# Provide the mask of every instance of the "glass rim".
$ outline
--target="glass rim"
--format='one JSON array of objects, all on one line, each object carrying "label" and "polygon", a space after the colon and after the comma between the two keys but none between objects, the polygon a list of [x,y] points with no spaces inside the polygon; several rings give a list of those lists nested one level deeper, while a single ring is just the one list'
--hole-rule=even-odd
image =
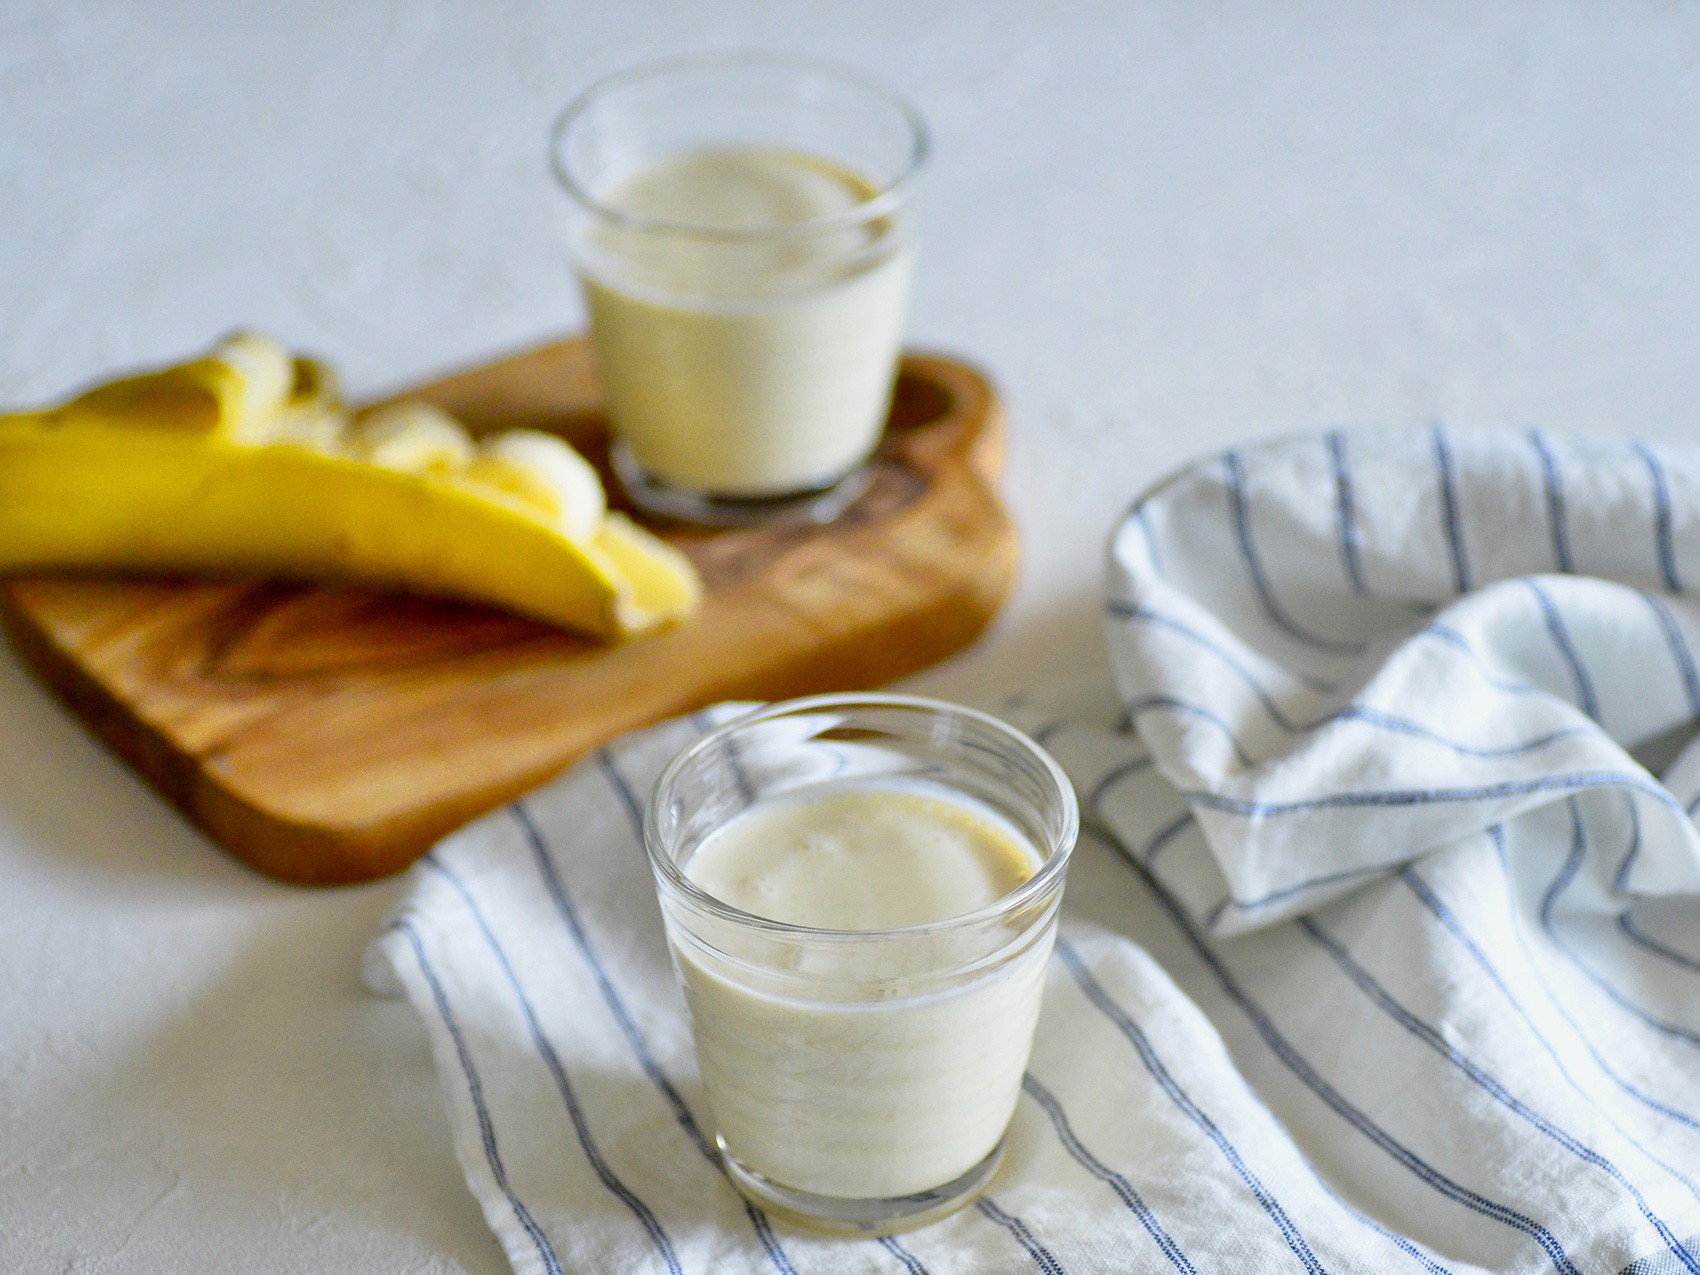
[{"label": "glass rim", "polygon": [[[931,151],[931,135],[924,118],[914,103],[878,78],[835,60],[804,54],[754,50],[688,54],[651,60],[603,77],[574,97],[558,114],[550,130],[550,168],[569,196],[589,213],[627,230],[735,242],[748,242],[808,236],[857,226],[890,214],[906,200]],[[631,214],[602,203],[574,175],[565,157],[567,136],[574,124],[605,97],[629,86],[683,72],[745,67],[798,71],[825,76],[864,90],[894,108],[909,127],[910,155],[898,175],[863,202],[846,211],[776,227],[720,228]]]},{"label": "glass rim", "polygon": [[[716,918],[767,933],[770,937],[846,943],[891,938],[911,938],[969,928],[1020,909],[1048,891],[1063,874],[1079,834],[1079,809],[1071,781],[1050,754],[1030,736],[989,713],[945,701],[913,695],[855,692],[810,696],[764,705],[719,726],[674,757],[658,778],[644,809],[643,844],[653,869],[672,887]],[[809,711],[853,707],[918,709],[963,718],[988,728],[1038,764],[1060,795],[1063,813],[1061,835],[1037,872],[1015,889],[970,912],[933,922],[884,929],[852,930],[805,926],[763,917],[734,906],[703,890],[686,876],[676,861],[659,849],[658,812],[661,796],[688,764],[738,730],[765,721]]]}]

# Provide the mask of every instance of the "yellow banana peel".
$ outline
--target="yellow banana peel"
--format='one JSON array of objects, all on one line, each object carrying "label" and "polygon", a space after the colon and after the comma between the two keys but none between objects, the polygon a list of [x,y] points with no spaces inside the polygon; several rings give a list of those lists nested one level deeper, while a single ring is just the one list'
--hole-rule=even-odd
[{"label": "yellow banana peel", "polygon": [[617,514],[605,513],[594,471],[553,435],[505,436],[478,446],[447,416],[422,404],[375,415],[371,432],[353,424],[328,369],[252,334],[239,334],[194,362],[102,385],[50,411],[0,416],[0,572],[48,568],[105,568],[338,579],[486,602],[600,637],[620,638],[681,619],[695,609],[701,595],[698,577],[684,556]]}]

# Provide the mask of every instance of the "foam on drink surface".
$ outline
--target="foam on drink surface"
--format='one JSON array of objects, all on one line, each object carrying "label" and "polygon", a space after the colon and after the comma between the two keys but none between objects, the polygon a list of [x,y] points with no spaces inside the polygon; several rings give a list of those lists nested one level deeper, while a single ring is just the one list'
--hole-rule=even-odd
[{"label": "foam on drink surface", "polygon": [[685,864],[686,875],[705,892],[744,911],[773,920],[815,928],[864,931],[924,925],[977,910],[1010,893],[1040,869],[1039,855],[1004,821],[980,806],[913,787],[859,786],[805,792],[762,802],[712,833]]},{"label": "foam on drink surface", "polygon": [[850,211],[874,196],[873,184],[849,170],[809,153],[758,147],[706,147],[687,151],[640,169],[609,186],[601,199],[610,206],[637,217],[708,229],[727,230],[766,229],[789,226]]}]

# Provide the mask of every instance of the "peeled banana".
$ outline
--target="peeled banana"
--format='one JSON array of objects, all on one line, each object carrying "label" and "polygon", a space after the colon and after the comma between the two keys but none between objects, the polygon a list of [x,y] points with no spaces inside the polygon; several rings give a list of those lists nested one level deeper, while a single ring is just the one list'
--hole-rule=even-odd
[{"label": "peeled banana", "polygon": [[520,429],[477,443],[450,415],[425,403],[401,403],[354,422],[329,368],[253,333],[238,333],[193,362],[100,385],[52,410],[0,416],[0,572],[48,568],[100,568],[258,574],[347,580],[491,603],[602,638],[621,638],[683,619],[701,597],[698,576],[684,556],[607,507],[596,471],[555,435]]}]

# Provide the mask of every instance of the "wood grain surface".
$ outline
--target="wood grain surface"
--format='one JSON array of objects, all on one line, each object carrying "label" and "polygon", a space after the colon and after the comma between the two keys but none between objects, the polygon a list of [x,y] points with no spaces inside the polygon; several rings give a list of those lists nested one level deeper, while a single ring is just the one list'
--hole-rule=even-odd
[{"label": "wood grain surface", "polygon": [[[693,558],[707,585],[701,614],[676,630],[609,647],[495,609],[307,583],[35,576],[0,581],[0,613],[22,658],[119,754],[231,854],[271,876],[299,883],[355,883],[402,870],[449,830],[533,787],[621,732],[728,698],[768,699],[876,686],[934,663],[969,643],[989,621],[1014,579],[1016,536],[993,488],[1003,453],[996,397],[983,375],[949,358],[907,354],[869,489],[837,522],[731,530],[653,527]],[[587,344],[581,339],[552,345],[406,392],[445,406],[477,434],[524,426],[560,432],[606,471],[606,432]]]}]

